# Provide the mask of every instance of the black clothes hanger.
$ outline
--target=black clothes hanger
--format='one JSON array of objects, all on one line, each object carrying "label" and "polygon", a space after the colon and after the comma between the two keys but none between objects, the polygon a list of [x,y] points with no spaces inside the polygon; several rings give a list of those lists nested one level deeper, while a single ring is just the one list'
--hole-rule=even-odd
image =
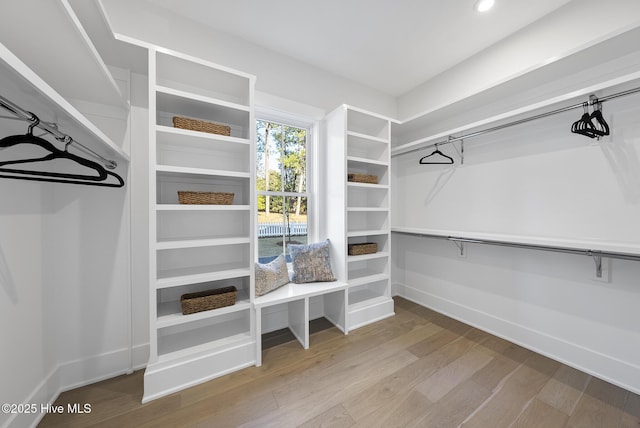
[{"label": "black clothes hanger", "polygon": [[[47,140],[33,135],[33,128],[40,122],[34,114],[35,120],[29,127],[27,134],[7,136],[0,140],[0,149],[23,144],[32,144],[43,148],[51,153],[39,158],[21,159],[6,161],[0,161],[0,173],[9,173],[13,175],[0,174],[0,177],[39,181],[45,181],[89,185],[109,187],[124,187],[124,181],[118,174],[108,171],[100,164],[71,153],[67,152],[68,142],[64,150],[60,150]],[[6,166],[50,161],[56,159],[68,159],[93,171],[93,174],[66,173],[48,171],[30,170],[15,168],[7,168]],[[110,176],[114,177],[117,182],[105,182]]]},{"label": "black clothes hanger", "polygon": [[[419,164],[453,164],[454,162],[453,158],[441,152],[436,145],[434,152],[428,155],[423,157],[419,160]],[[435,155],[439,155],[447,160],[442,159],[441,161],[425,161],[426,159],[431,157]]]},{"label": "black clothes hanger", "polygon": [[584,112],[581,118],[577,121],[572,124],[571,128],[571,132],[579,134],[584,135],[591,138],[597,138],[599,135],[597,130],[595,126],[591,120],[591,116],[588,111],[589,102],[583,102]]}]

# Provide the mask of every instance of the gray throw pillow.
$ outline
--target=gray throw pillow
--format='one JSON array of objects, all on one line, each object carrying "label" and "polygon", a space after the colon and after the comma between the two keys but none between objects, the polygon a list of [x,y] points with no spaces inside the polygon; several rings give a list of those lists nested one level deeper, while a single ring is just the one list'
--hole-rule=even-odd
[{"label": "gray throw pillow", "polygon": [[293,275],[292,282],[297,283],[322,282],[336,281],[336,279],[332,273],[330,261],[330,243],[328,239],[323,242],[305,245],[296,245],[290,244],[288,248],[291,256],[293,268]]},{"label": "gray throw pillow", "polygon": [[256,296],[261,296],[289,283],[289,278],[286,260],[282,254],[272,261],[266,264],[255,263],[255,282]]}]

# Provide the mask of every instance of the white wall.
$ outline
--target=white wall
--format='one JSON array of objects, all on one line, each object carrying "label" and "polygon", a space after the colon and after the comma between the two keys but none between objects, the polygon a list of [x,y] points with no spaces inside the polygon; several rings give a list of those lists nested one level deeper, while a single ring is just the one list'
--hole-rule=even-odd
[{"label": "white wall", "polygon": [[[52,295],[43,266],[47,255],[44,250],[48,194],[50,186],[41,183],[0,179],[0,192],[3,196],[3,202],[0,206],[0,316],[2,350],[0,354],[0,377],[2,381],[0,388],[0,402],[5,403],[26,403],[31,398],[40,398],[33,395],[36,388],[48,377],[56,362],[53,335],[55,331],[51,322],[52,309],[49,303]],[[0,416],[0,425],[4,426],[14,416],[3,412]]]},{"label": "white wall", "polygon": [[229,67],[258,76],[255,90],[319,108],[327,112],[344,103],[371,110],[394,118],[396,103],[394,98],[379,91],[321,70],[292,58],[260,47],[237,38],[167,12],[148,3],[135,0],[102,0],[113,33],[118,35],[190,54]]},{"label": "white wall", "polygon": [[[0,300],[0,321],[3,325],[1,358],[2,382],[0,397],[3,403],[49,403],[60,391],[126,372],[129,366],[128,347],[129,242],[127,189],[94,188],[68,184],[38,183],[1,179],[0,188],[6,202],[0,207],[0,283],[3,296]],[[12,426],[29,426],[43,414],[0,414],[0,426],[11,421]]]}]

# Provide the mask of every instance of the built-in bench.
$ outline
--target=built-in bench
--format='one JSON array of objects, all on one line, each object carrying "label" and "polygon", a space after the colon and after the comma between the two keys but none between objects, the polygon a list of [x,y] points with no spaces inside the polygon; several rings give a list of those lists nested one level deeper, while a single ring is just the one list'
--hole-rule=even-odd
[{"label": "built-in bench", "polygon": [[254,307],[256,311],[256,321],[257,347],[256,365],[260,367],[262,360],[262,346],[261,342],[262,330],[262,308],[283,304],[287,304],[288,314],[288,328],[305,349],[309,349],[309,298],[321,295],[324,300],[324,317],[332,323],[343,332],[347,332],[346,325],[347,301],[346,295],[348,283],[339,281],[333,282],[320,282],[301,284],[290,283],[254,300]]}]

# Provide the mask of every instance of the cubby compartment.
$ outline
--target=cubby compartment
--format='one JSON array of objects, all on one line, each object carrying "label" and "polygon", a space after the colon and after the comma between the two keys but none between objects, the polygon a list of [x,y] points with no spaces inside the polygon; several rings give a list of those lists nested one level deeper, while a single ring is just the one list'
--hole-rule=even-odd
[{"label": "cubby compartment", "polygon": [[350,329],[358,328],[362,326],[394,315],[393,301],[390,296],[389,291],[389,279],[381,279],[381,280],[354,286],[349,289],[348,300],[348,321]]},{"label": "cubby compartment", "polygon": [[374,137],[388,141],[389,139],[389,120],[381,117],[349,108],[347,111],[347,131],[354,133],[362,134],[366,136]]},{"label": "cubby compartment", "polygon": [[[389,242],[389,233],[384,234],[372,235],[349,237],[348,240],[348,244],[355,244],[371,242],[377,244],[378,253],[389,253],[390,249]],[[350,260],[353,257],[349,257]]]},{"label": "cubby compartment", "polygon": [[375,162],[387,165],[389,157],[389,143],[385,140],[380,139],[373,137],[366,137],[359,134],[349,133],[347,135],[348,142],[347,147],[347,156],[350,158],[354,158],[361,159],[365,161]]},{"label": "cubby compartment", "polygon": [[216,104],[214,99],[196,98],[192,98],[188,94],[170,91],[164,89],[158,88],[156,92],[156,100],[157,104],[156,117],[156,124],[162,126],[173,127],[173,117],[177,116],[206,121],[229,126],[231,129],[230,136],[240,138],[249,138],[250,134],[250,111],[240,106],[229,106]]},{"label": "cubby compartment", "polygon": [[379,233],[385,234],[389,232],[389,216],[387,211],[348,211],[348,218],[347,233],[349,237],[354,236],[361,236],[362,234]]},{"label": "cubby compartment", "polygon": [[226,349],[236,342],[244,343],[252,340],[251,317],[251,310],[249,306],[244,309],[215,316],[169,326],[157,329],[158,357],[166,360],[188,355],[193,355],[200,351],[210,351],[217,348]]},{"label": "cubby compartment", "polygon": [[227,71],[221,68],[212,67],[213,64],[204,64],[199,61],[193,61],[172,55],[168,55],[161,52],[156,52],[157,75],[156,84],[160,86],[241,105],[248,107],[250,103],[250,81],[251,76]]},{"label": "cubby compartment", "polygon": [[389,205],[388,187],[377,185],[358,183],[348,183],[347,200],[347,208],[383,208],[387,209]]},{"label": "cubby compartment", "polygon": [[355,173],[362,174],[373,175],[377,177],[377,184],[382,185],[389,186],[389,169],[388,164],[383,164],[385,165],[375,163],[363,162],[359,160],[356,160],[349,158],[347,168],[348,173]]},{"label": "cubby compartment", "polygon": [[389,277],[389,266],[388,256],[381,258],[355,259],[348,263],[348,280],[350,285],[354,286],[373,281],[388,279]]},{"label": "cubby compartment", "polygon": [[388,280],[382,280],[362,285],[351,287],[348,294],[349,308],[350,310],[364,304],[369,304],[372,300],[382,298],[388,298]]},{"label": "cubby compartment", "polygon": [[174,128],[159,126],[156,135],[156,165],[204,169],[246,173],[250,173],[248,159],[252,156],[251,145],[248,140]]},{"label": "cubby compartment", "polygon": [[157,243],[163,243],[186,240],[198,240],[240,238],[248,239],[251,235],[250,226],[250,210],[225,210],[223,205],[220,209],[212,210],[162,210],[157,212]]},{"label": "cubby compartment", "polygon": [[251,200],[250,177],[233,177],[221,175],[210,175],[203,173],[199,174],[195,173],[186,174],[170,170],[162,170],[158,167],[156,188],[157,200],[157,204],[178,204],[178,191],[222,192],[234,193],[233,205],[251,205]]},{"label": "cubby compartment", "polygon": [[[198,319],[221,315],[223,313],[231,312],[246,309],[250,304],[250,278],[247,276],[216,281],[211,281],[183,286],[158,289],[156,298],[157,306],[157,322],[159,327],[174,325]],[[237,293],[235,305],[184,315],[182,313],[181,296],[185,294],[219,289],[232,286],[237,288]]]},{"label": "cubby compartment", "polygon": [[[195,282],[202,278],[207,279],[222,276],[229,271],[231,276],[238,271],[248,271],[251,264],[250,244],[223,245],[217,245],[206,247],[175,248],[157,251],[157,275],[159,287],[180,285]],[[171,280],[163,283],[162,280]]]}]

